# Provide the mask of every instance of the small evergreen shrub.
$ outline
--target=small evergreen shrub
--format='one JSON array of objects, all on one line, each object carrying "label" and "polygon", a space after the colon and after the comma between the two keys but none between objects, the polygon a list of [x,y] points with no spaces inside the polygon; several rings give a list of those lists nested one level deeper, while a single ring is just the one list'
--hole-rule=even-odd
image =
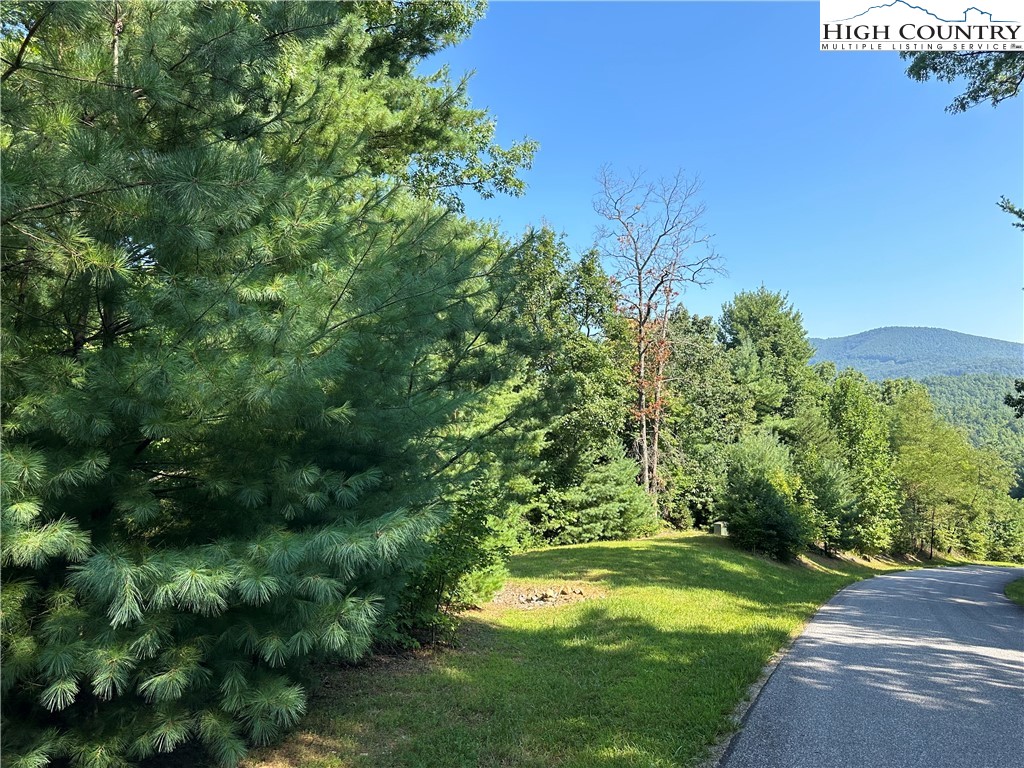
[{"label": "small evergreen shrub", "polygon": [[649,495],[636,483],[637,463],[620,455],[604,463],[594,465],[584,476],[577,487],[549,491],[545,496],[543,505],[535,514],[533,525],[546,542],[553,544],[572,544],[599,540],[632,538],[650,535],[658,529],[658,519],[654,505]]},{"label": "small evergreen shrub", "polygon": [[808,544],[812,535],[813,511],[811,498],[794,470],[788,449],[772,434],[756,433],[742,439],[733,449],[724,492],[720,507],[723,519],[727,522],[730,539],[739,546],[785,561],[791,559]]}]

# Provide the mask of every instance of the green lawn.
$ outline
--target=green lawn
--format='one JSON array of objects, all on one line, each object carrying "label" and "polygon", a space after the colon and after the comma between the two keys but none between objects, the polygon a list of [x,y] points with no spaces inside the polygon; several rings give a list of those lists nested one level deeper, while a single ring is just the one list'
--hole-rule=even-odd
[{"label": "green lawn", "polygon": [[1011,582],[1005,587],[1005,593],[1008,598],[1019,605],[1024,606],[1024,577]]},{"label": "green lawn", "polygon": [[281,746],[255,754],[247,764],[253,768],[371,766],[435,768],[563,767],[687,766],[730,729],[728,717],[774,652],[789,641],[821,603],[846,584],[898,565],[826,561],[785,566],[740,552],[707,535],[671,535],[640,541],[602,543],[537,551],[512,558],[514,592],[570,585],[593,597],[571,605],[531,609],[490,607],[466,615],[459,648],[417,659],[377,660],[364,667],[329,671],[300,730]]}]

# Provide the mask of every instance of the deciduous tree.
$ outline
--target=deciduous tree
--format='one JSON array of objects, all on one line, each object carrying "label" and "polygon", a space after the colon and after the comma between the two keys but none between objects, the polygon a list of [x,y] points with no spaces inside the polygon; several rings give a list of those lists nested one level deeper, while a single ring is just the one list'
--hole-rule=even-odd
[{"label": "deciduous tree", "polygon": [[995,106],[1018,95],[1024,82],[1024,53],[983,51],[933,51],[929,52],[903,52],[900,57],[910,61],[907,72],[910,77],[919,81],[926,81],[933,77],[940,81],[953,82],[961,79],[966,81],[966,89],[956,96],[946,109],[949,113],[960,113],[986,101]]},{"label": "deciduous tree", "polygon": [[666,412],[661,462],[666,489],[660,500],[663,515],[676,526],[707,525],[714,519],[714,501],[724,483],[729,447],[753,418],[744,386],[736,381],[727,351],[717,337],[718,327],[711,318],[692,314],[680,306],[670,317],[669,340],[672,352],[666,371]]},{"label": "deciduous tree", "polygon": [[629,322],[633,375],[633,417],[635,425],[631,449],[640,466],[640,484],[654,497],[660,488],[659,469],[660,434],[665,412],[665,372],[670,356],[669,317],[686,285],[705,285],[720,268],[720,258],[711,246],[711,236],[701,229],[705,208],[699,200],[700,183],[679,171],[674,177],[648,182],[641,171],[621,179],[605,167],[598,176],[599,190],[594,203],[595,210],[607,223],[597,232],[601,254],[613,267],[622,312]]},{"label": "deciduous tree", "polygon": [[852,516],[843,521],[843,547],[867,553],[886,552],[892,545],[899,500],[898,489],[893,469],[894,460],[889,443],[888,424],[878,388],[859,373],[849,369],[838,376],[826,398],[825,413],[841,449],[840,456],[858,499],[858,504],[851,509]]}]

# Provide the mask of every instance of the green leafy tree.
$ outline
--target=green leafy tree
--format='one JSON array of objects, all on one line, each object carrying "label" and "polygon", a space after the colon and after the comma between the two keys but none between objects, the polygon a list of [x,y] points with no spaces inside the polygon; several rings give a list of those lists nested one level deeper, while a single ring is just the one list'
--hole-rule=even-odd
[{"label": "green leafy tree", "polygon": [[524,412],[541,429],[541,446],[532,467],[525,469],[537,494],[526,516],[535,534],[545,541],[561,544],[650,534],[657,527],[653,501],[636,486],[639,469],[635,460],[624,455],[621,434],[629,416],[629,381],[624,351],[625,323],[616,310],[616,295],[595,251],[586,253],[577,262],[570,258],[566,244],[546,227],[535,234],[530,248],[522,251],[508,289],[513,313],[523,329],[522,353],[528,362],[533,393]]},{"label": "green leafy tree", "polygon": [[1004,494],[991,497],[991,505],[988,510],[990,514],[986,532],[989,536],[987,558],[1001,561],[1024,562],[1024,500],[1008,498]]},{"label": "green leafy tree", "polygon": [[842,548],[845,542],[844,532],[848,521],[858,518],[859,499],[855,493],[851,476],[845,465],[839,460],[817,455],[800,470],[809,493],[814,499],[810,515],[811,530],[808,538],[827,554],[833,554]]},{"label": "green leafy tree", "polygon": [[1024,81],[1024,53],[983,51],[937,52],[903,52],[900,57],[910,62],[907,71],[908,76],[919,81],[926,81],[932,78],[947,82],[962,80],[966,82],[965,90],[956,96],[946,109],[949,113],[961,113],[981,103],[988,102],[995,106],[1007,99],[1017,96]]},{"label": "green leafy tree", "polygon": [[927,377],[921,380],[928,390],[937,414],[949,423],[964,431],[974,447],[993,451],[1015,468],[1017,480],[1011,494],[1018,498],[1024,496],[1024,423],[1015,417],[1014,411],[1007,408],[1006,390],[1013,387],[1014,381],[1007,376],[977,374],[956,376]]},{"label": "green leafy tree", "polygon": [[944,539],[951,528],[962,496],[973,491],[976,480],[968,443],[959,432],[936,416],[926,389],[921,384],[900,382],[892,403],[893,422],[892,435],[896,473],[903,488],[903,536],[906,542],[902,547],[928,551],[929,557],[933,555],[937,537]]},{"label": "green leafy tree", "polygon": [[[491,598],[507,576],[505,561],[509,552],[517,549],[530,532],[523,519],[534,503],[539,490],[531,474],[542,444],[543,428],[526,412],[536,390],[525,383],[524,360],[500,346],[501,365],[509,377],[496,381],[470,402],[464,401],[447,429],[446,441],[452,446],[452,454],[439,469],[438,505],[445,510],[442,523],[429,535],[430,552],[422,566],[414,569],[400,600],[399,610],[390,617],[381,637],[384,646],[417,646],[422,639],[437,640],[438,632],[449,633],[456,625],[453,615],[459,610]],[[479,373],[494,376],[495,368],[480,368]]]},{"label": "green leafy tree", "polygon": [[879,388],[859,373],[849,369],[838,376],[825,401],[826,417],[840,447],[840,460],[847,471],[859,503],[851,509],[851,516],[844,520],[842,526],[843,547],[866,553],[876,553],[888,550],[892,544],[899,498],[888,434],[888,422],[882,403]]},{"label": "green leafy tree", "polygon": [[501,369],[512,372],[471,410],[462,411],[457,422],[469,450],[445,475],[444,503],[452,512],[432,537],[432,551],[424,569],[414,578],[404,611],[398,616],[393,638],[403,644],[426,628],[449,625],[448,610],[488,599],[505,576],[504,561],[508,553],[532,543],[567,543],[645,535],[656,529],[656,517],[651,499],[636,485],[638,466],[623,454],[620,435],[628,415],[628,380],[620,358],[621,319],[615,311],[615,296],[594,252],[572,261],[564,242],[547,227],[527,234],[491,276],[495,313],[492,334],[501,331]]},{"label": "green leafy tree", "polygon": [[925,387],[913,381],[885,382],[885,397],[891,413],[891,437],[897,478],[902,488],[901,526],[896,549],[904,551],[927,551],[930,558],[936,548],[947,551],[959,551],[977,557],[1015,557],[1018,526],[1022,523],[1019,500],[1010,499],[1007,492],[1015,480],[1012,466],[993,452],[972,446],[965,433],[946,422],[937,414]]},{"label": "green leafy tree", "polygon": [[678,527],[709,524],[714,518],[714,500],[721,490],[726,471],[728,448],[739,436],[745,424],[752,420],[753,414],[748,408],[744,388],[735,382],[729,356],[717,337],[717,327],[712,318],[692,315],[682,306],[670,318],[669,335],[672,354],[667,367],[667,410],[663,439],[663,469],[666,488],[660,499],[662,515]]},{"label": "green leafy tree", "polygon": [[235,765],[250,742],[268,743],[304,713],[301,665],[313,653],[355,658],[369,645],[378,617],[394,608],[407,574],[425,555],[424,539],[440,515],[444,477],[478,433],[455,428],[460,413],[503,380],[491,282],[506,246],[453,214],[458,189],[517,192],[516,167],[527,160],[530,146],[495,147],[491,120],[468,106],[463,86],[415,73],[420,59],[463,35],[480,8],[456,3],[151,3],[6,3],[3,8],[3,298],[3,729],[5,765],[43,766],[65,757],[77,768],[105,768],[198,741],[220,765]]}]

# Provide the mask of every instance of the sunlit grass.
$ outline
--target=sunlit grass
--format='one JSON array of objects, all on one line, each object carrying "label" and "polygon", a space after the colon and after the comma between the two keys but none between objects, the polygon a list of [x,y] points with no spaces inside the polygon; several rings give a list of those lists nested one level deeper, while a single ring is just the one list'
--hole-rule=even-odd
[{"label": "sunlit grass", "polygon": [[1019,605],[1024,606],[1024,578],[1020,578],[1007,584],[1004,591],[1008,598]]},{"label": "sunlit grass", "polygon": [[817,559],[800,564],[783,565],[739,552],[713,536],[675,535],[640,541],[602,543],[536,551],[512,558],[512,587],[526,591],[569,582],[591,586],[583,592],[594,597],[572,605],[526,609],[489,607],[466,616],[460,648],[428,657],[331,671],[299,732],[280,747],[255,755],[248,766],[447,768],[455,767],[590,768],[680,766],[690,764],[731,728],[729,716],[772,655],[792,637],[821,604],[845,584],[901,566],[893,563]]}]

